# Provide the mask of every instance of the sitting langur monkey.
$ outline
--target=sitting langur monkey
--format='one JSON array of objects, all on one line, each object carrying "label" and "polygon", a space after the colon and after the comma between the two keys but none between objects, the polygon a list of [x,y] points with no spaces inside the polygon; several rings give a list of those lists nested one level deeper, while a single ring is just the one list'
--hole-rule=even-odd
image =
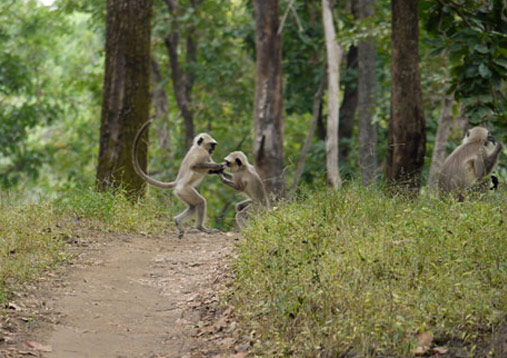
[{"label": "sitting langur monkey", "polygon": [[502,149],[502,145],[494,139],[487,129],[482,127],[474,127],[467,131],[461,145],[454,150],[445,161],[439,176],[438,186],[443,192],[457,194],[459,199],[463,200],[463,194],[468,190],[476,190],[484,188],[489,180],[483,180],[493,171],[495,167]]},{"label": "sitting langur monkey", "polygon": [[263,183],[254,166],[249,163],[246,155],[240,151],[236,151],[229,154],[224,160],[225,166],[230,169],[231,173],[220,171],[218,174],[223,183],[245,194],[249,199],[240,202],[235,205],[236,211],[235,219],[239,228],[243,225],[248,215],[247,210],[253,204],[269,207],[269,201]]},{"label": "sitting langur monkey", "polygon": [[177,238],[182,238],[184,234],[183,222],[195,213],[197,214],[196,228],[201,231],[208,233],[216,232],[205,227],[204,222],[206,214],[206,199],[198,193],[196,187],[206,175],[214,173],[223,169],[223,164],[213,162],[211,155],[217,143],[211,136],[205,133],[202,133],[194,137],[193,144],[186,154],[180,166],[176,179],[171,182],[162,182],[148,176],[141,168],[138,161],[137,150],[141,136],[151,123],[151,119],[143,125],[138,131],[134,140],[133,150],[133,165],[136,173],[148,183],[157,187],[173,189],[175,194],[187,207],[185,210],[174,218],[176,224],[179,232]]}]

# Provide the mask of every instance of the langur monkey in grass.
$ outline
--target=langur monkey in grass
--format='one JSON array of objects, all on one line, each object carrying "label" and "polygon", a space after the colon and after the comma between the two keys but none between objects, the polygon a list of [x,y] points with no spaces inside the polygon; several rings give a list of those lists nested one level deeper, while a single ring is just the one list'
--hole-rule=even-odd
[{"label": "langur monkey in grass", "polygon": [[252,204],[269,207],[269,201],[263,183],[254,166],[249,163],[246,155],[240,151],[236,151],[229,154],[224,160],[225,167],[229,168],[231,173],[220,171],[218,174],[222,182],[227,185],[245,194],[249,199],[240,202],[235,205],[236,211],[235,219],[238,227],[242,227],[248,216],[248,209]]},{"label": "langur monkey in grass", "polygon": [[179,232],[177,237],[181,239],[184,235],[183,222],[195,213],[197,215],[196,224],[197,229],[206,233],[212,233],[216,232],[203,226],[206,214],[206,199],[196,190],[196,186],[201,182],[206,175],[215,174],[224,168],[223,164],[216,163],[212,160],[211,155],[217,143],[211,136],[205,133],[198,134],[194,139],[192,145],[186,154],[180,166],[176,179],[171,182],[162,182],[148,176],[141,168],[138,161],[137,150],[141,136],[151,123],[151,119],[143,125],[136,134],[132,151],[132,159],[134,168],[137,174],[148,183],[159,188],[163,188],[174,189],[175,194],[187,207],[183,212],[173,218],[175,222]]},{"label": "langur monkey in grass", "polygon": [[[503,147],[501,143],[496,141],[486,128],[480,127],[475,127],[468,130],[460,145],[453,151],[445,161],[441,170],[438,183],[439,189],[445,193],[451,193],[456,194],[461,201],[464,199],[463,194],[468,190],[474,191],[478,190],[482,190],[488,185],[489,181],[486,177],[494,170]],[[493,178],[493,185],[497,184]]]}]

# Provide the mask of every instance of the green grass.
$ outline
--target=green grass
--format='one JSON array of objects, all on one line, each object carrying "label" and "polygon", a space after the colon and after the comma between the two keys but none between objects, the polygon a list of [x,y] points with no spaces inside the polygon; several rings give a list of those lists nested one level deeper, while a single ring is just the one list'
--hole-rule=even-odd
[{"label": "green grass", "polygon": [[293,203],[283,204],[278,208],[259,217],[243,232],[245,239],[239,242],[234,266],[235,280],[231,289],[231,299],[250,334],[258,336],[261,343],[256,346],[255,355],[265,357],[337,357],[346,352],[359,357],[380,356],[411,357],[417,334],[429,331],[441,345],[459,341],[472,351],[485,334],[507,314],[507,233],[505,192],[494,199],[462,203],[423,199],[412,201],[401,198],[389,198],[380,193],[351,186],[336,193],[326,189]]},{"label": "green grass", "polygon": [[122,193],[98,193],[92,190],[83,190],[73,189],[57,195],[56,199],[39,198],[35,203],[28,204],[16,194],[0,193],[0,306],[8,300],[14,292],[46,271],[52,270],[71,259],[68,242],[81,230],[109,232],[159,233],[173,227],[170,213],[172,205],[164,205],[150,197],[142,202],[130,203]]}]

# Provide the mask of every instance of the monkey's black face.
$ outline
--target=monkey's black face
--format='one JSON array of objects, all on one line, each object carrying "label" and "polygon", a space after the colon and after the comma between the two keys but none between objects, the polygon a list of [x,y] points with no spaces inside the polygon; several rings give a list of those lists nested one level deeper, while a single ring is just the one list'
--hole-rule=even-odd
[{"label": "monkey's black face", "polygon": [[209,148],[208,150],[211,155],[215,149],[217,143],[211,143],[209,144]]},{"label": "monkey's black face", "polygon": [[230,168],[231,167],[231,163],[229,161],[225,160],[224,162],[226,167]]}]

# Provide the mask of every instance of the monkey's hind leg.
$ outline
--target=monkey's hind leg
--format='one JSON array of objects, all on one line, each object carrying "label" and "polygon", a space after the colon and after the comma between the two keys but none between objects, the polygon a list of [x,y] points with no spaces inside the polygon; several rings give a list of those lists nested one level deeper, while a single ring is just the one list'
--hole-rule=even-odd
[{"label": "monkey's hind leg", "polygon": [[178,197],[186,202],[190,205],[194,206],[197,215],[196,222],[196,229],[203,232],[210,234],[218,232],[218,230],[209,229],[204,226],[204,222],[206,214],[206,201],[204,197],[202,197],[194,187],[189,187],[182,189],[178,192]]},{"label": "monkey's hind leg", "polygon": [[175,217],[174,216],[174,220],[177,226],[178,230],[178,239],[180,239],[184,236],[184,232],[183,223],[191,216],[195,213],[196,207],[195,205],[189,205],[184,211]]},{"label": "monkey's hind leg", "polygon": [[235,205],[236,212],[235,219],[236,225],[238,229],[242,229],[246,224],[248,220],[249,214],[249,207],[252,202],[252,200],[248,199],[241,202],[240,202]]}]

